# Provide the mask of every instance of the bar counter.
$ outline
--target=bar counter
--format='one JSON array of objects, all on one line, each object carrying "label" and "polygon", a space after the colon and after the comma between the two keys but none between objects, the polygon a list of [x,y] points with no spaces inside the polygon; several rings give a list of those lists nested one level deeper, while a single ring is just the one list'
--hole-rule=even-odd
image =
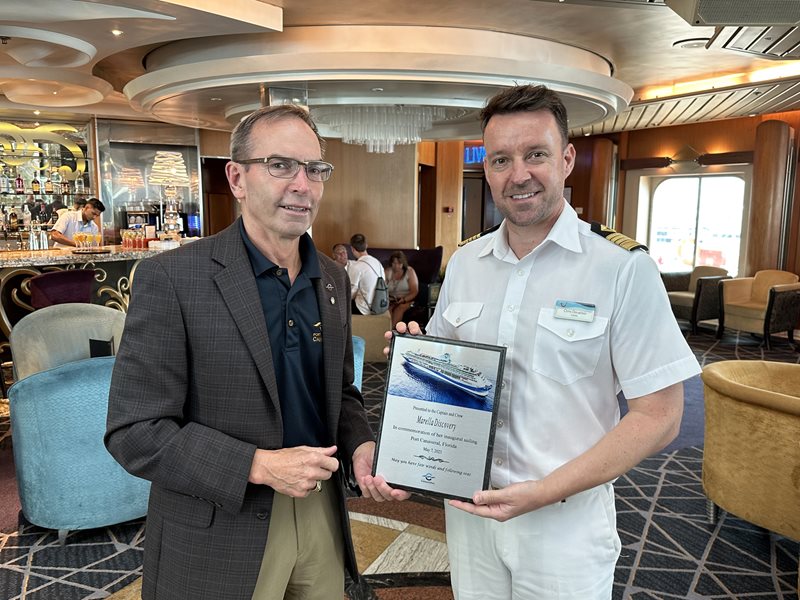
[{"label": "bar counter", "polygon": [[72,249],[66,248],[57,248],[45,250],[16,250],[0,251],[0,269],[19,267],[59,265],[82,265],[88,263],[100,263],[124,260],[138,260],[159,254],[162,250],[123,249],[120,245],[102,246],[111,251],[107,253],[74,253]]},{"label": "bar counter", "polygon": [[127,312],[131,284],[136,267],[140,260],[158,254],[164,250],[124,249],[120,246],[103,246],[109,252],[78,253],[66,248],[43,250],[18,250],[0,251],[0,346],[7,339],[14,324],[31,311],[29,280],[36,275],[52,271],[75,269],[93,269],[95,273],[95,286],[93,292],[93,302]]}]

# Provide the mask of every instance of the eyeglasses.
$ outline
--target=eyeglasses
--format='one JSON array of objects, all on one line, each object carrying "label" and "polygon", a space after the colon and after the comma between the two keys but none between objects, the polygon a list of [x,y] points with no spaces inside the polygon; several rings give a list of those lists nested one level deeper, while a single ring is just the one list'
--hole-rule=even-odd
[{"label": "eyeglasses", "polygon": [[266,164],[269,174],[276,178],[291,179],[298,173],[301,165],[303,166],[308,179],[317,182],[323,182],[328,180],[332,174],[334,167],[329,163],[322,161],[302,161],[292,158],[277,156],[270,156],[265,158],[257,158],[238,160],[233,161],[242,164]]}]

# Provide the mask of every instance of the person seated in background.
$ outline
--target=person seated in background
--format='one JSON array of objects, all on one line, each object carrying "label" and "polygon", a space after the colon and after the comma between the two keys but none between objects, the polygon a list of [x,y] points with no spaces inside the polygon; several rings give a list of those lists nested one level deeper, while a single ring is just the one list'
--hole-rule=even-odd
[{"label": "person seated in background", "polygon": [[347,250],[345,245],[341,243],[336,243],[332,248],[332,256],[335,262],[341,265],[347,272],[351,263],[356,261],[349,260]]},{"label": "person seated in background", "polygon": [[98,225],[95,221],[106,208],[98,198],[90,198],[82,209],[78,211],[68,211],[60,215],[50,234],[56,248],[73,247],[77,245],[73,239],[76,232],[82,232],[94,234],[100,233]]},{"label": "person seated in background", "polygon": [[352,314],[359,314],[366,315],[371,313],[371,306],[378,278],[383,276],[383,266],[379,260],[369,255],[367,251],[367,240],[363,234],[357,233],[352,236],[350,240],[351,249],[356,258],[348,268],[348,274],[351,282]]},{"label": "person seated in background", "polygon": [[389,295],[389,309],[392,319],[392,329],[401,320],[405,312],[412,304],[419,291],[418,277],[413,267],[409,266],[407,258],[404,252],[397,250],[390,255],[390,264],[385,270],[385,280],[387,284]]}]

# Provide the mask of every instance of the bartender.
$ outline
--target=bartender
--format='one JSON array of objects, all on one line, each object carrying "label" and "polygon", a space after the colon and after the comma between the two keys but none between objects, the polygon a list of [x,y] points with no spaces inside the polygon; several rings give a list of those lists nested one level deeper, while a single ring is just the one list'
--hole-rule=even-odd
[{"label": "bartender", "polygon": [[68,211],[60,215],[57,221],[51,230],[50,234],[56,248],[72,247],[77,246],[73,239],[76,232],[82,232],[94,234],[99,233],[99,227],[96,221],[105,209],[103,204],[98,198],[89,198],[81,210],[73,211]]}]

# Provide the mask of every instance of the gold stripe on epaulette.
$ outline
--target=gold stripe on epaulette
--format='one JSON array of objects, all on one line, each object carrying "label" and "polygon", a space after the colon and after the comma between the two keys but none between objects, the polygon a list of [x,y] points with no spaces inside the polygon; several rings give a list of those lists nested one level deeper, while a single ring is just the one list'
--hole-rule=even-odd
[{"label": "gold stripe on epaulette", "polygon": [[483,236],[493,232],[497,230],[501,225],[497,225],[493,227],[478,233],[478,234],[474,235],[459,242],[458,246],[460,247],[469,243]]},{"label": "gold stripe on epaulette", "polygon": [[591,230],[602,237],[626,250],[631,251],[640,249],[648,253],[648,248],[644,245],[629,237],[603,225],[597,222],[591,222]]}]

